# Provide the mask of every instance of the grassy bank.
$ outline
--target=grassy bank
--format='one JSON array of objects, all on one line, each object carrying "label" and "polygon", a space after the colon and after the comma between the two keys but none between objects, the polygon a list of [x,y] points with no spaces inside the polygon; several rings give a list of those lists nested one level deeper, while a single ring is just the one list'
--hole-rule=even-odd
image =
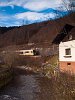
[{"label": "grassy bank", "polygon": [[4,86],[10,82],[12,78],[12,73],[10,69],[6,68],[0,68],[0,88]]}]

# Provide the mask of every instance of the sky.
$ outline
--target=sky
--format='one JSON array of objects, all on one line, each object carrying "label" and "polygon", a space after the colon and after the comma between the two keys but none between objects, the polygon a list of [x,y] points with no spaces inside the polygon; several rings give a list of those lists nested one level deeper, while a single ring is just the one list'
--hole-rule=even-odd
[{"label": "sky", "polygon": [[[75,11],[75,0],[0,0],[0,26],[20,26],[24,24],[29,24],[33,23],[40,22],[48,20],[53,20],[53,19],[62,17],[68,14],[69,10],[73,9],[71,10]],[[70,6],[73,5],[73,7]],[[68,2],[71,1],[73,2]]]}]

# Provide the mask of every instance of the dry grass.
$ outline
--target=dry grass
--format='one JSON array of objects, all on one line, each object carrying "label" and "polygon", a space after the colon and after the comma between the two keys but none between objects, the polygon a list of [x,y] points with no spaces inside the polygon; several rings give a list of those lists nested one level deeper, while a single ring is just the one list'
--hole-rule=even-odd
[{"label": "dry grass", "polygon": [[58,77],[54,77],[52,80],[53,88],[54,92],[53,90],[54,94],[54,95],[56,99],[57,100],[75,100],[75,76],[72,76],[68,74],[63,74],[61,73]]},{"label": "dry grass", "polygon": [[54,95],[55,100],[75,100],[75,76],[70,74],[71,73],[60,73],[60,72],[57,65],[58,65],[57,60],[58,62],[58,55],[55,55],[47,58],[45,58],[45,62],[47,62],[47,63],[44,67],[44,71],[45,75],[51,79],[52,83],[52,90],[51,90],[53,95]]}]

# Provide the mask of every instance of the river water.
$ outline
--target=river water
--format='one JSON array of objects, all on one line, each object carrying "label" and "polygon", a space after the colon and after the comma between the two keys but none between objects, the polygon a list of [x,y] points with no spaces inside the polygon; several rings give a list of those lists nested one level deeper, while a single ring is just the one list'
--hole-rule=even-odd
[{"label": "river water", "polygon": [[51,80],[47,78],[42,75],[36,74],[19,74],[18,76],[17,74],[10,84],[5,87],[1,90],[0,91],[0,100],[55,100],[54,96],[53,95],[52,84]]}]

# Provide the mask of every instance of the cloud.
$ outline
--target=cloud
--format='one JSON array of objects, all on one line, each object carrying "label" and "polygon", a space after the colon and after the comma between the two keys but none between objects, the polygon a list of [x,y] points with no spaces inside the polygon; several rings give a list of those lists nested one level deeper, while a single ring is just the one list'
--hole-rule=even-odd
[{"label": "cloud", "polygon": [[9,1],[3,2],[2,3],[1,1],[0,6],[9,6],[13,7],[13,5],[21,6],[30,10],[36,11],[40,11],[48,8],[57,8],[63,5],[64,6],[62,1],[64,0],[11,0],[8,2]]},{"label": "cloud", "polygon": [[4,2],[0,0],[0,6],[10,6],[14,5],[23,6],[26,2],[27,1],[29,0],[8,0],[10,1],[7,0]]},{"label": "cloud", "polygon": [[[28,12],[21,13],[17,13],[14,15],[4,15],[6,16],[2,15],[4,14],[0,15],[0,25],[6,26],[4,25],[9,26],[17,26],[22,25],[24,19],[24,24],[29,24],[37,22],[39,22],[47,20],[54,19],[56,17],[56,13],[52,12],[48,13],[44,13],[32,12],[28,11]],[[2,23],[3,23],[3,24],[2,25]]]},{"label": "cloud", "polygon": [[62,2],[61,0],[31,0],[31,2],[27,2],[24,6],[24,7],[34,11],[39,11],[50,8],[55,8],[60,6]]},{"label": "cloud", "polygon": [[10,16],[12,15],[7,16],[9,15],[6,16],[0,15],[0,26],[19,26],[23,25],[23,21],[24,19],[24,24],[29,24],[37,22],[39,22],[47,20],[51,18],[53,19],[55,17],[54,13],[44,14],[44,13],[30,12],[24,12],[26,13],[21,13],[17,14]]},{"label": "cloud", "polygon": [[[40,11],[50,8],[56,9],[63,10],[67,10],[70,6],[72,2],[75,3],[75,1],[73,0],[69,1],[71,0],[8,0],[10,1],[6,0],[7,1],[3,0],[6,2],[2,2],[2,0],[1,0],[0,5],[1,6],[12,6],[10,7],[14,8],[14,5],[24,7],[22,8],[26,8],[30,10],[31,11]],[[58,8],[62,7],[61,8],[61,9]],[[66,9],[66,8],[67,8],[67,9]]]},{"label": "cloud", "polygon": [[[70,3],[70,0],[5,0],[0,0],[0,7],[1,9],[0,8],[0,25],[12,26],[17,25],[15,26],[20,25],[21,25],[21,24],[24,19],[27,23],[27,20],[29,24],[32,23],[36,22],[43,21],[51,19],[54,19],[56,16],[55,12],[45,12],[48,8],[50,11],[50,8],[54,10],[59,10],[60,12],[60,14],[58,16],[60,17],[62,13],[62,12],[66,12],[69,8],[69,6],[71,10],[71,8],[72,3]],[[1,7],[5,7],[5,9],[3,8],[3,10],[1,10],[2,8]],[[73,8],[72,8],[74,11],[75,7]],[[8,10],[10,7],[10,11]],[[75,4],[75,0],[74,3],[72,4]],[[64,3],[63,1],[64,1],[66,2]],[[6,9],[7,6],[8,9]]]},{"label": "cloud", "polygon": [[39,21],[43,21],[51,18],[52,19],[56,18],[55,17],[55,13],[49,13],[47,14],[34,12],[28,12],[24,13],[17,14],[14,16],[16,19],[23,20],[23,19],[27,22],[28,20],[28,24],[30,22],[34,22],[37,21],[35,22]]},{"label": "cloud", "polygon": [[15,18],[13,17],[15,16],[4,16],[0,14],[0,26],[20,26],[22,22],[20,22],[22,21]]}]

